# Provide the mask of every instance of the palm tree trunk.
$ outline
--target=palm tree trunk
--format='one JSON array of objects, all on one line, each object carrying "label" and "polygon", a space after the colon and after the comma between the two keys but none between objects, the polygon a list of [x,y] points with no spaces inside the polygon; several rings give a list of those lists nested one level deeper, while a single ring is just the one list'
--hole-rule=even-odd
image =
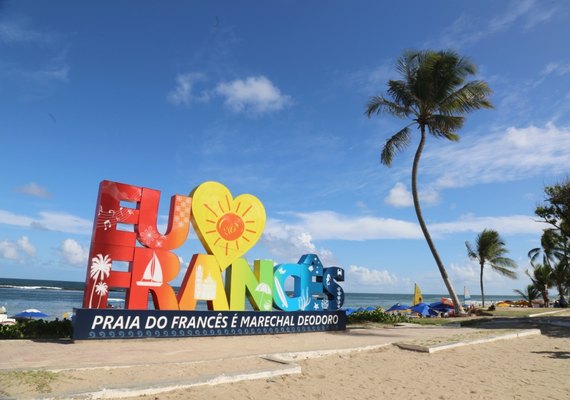
[{"label": "palm tree trunk", "polygon": [[454,305],[456,314],[464,316],[465,312],[453,287],[442,262],[436,249],[430,234],[424,221],[420,205],[417,187],[417,174],[419,163],[425,142],[426,138],[425,131],[425,126],[421,125],[421,137],[420,142],[416,151],[413,163],[412,176],[412,191],[414,206],[418,221],[431,252],[438,267],[443,280]]},{"label": "palm tree trunk", "polygon": [[485,307],[484,287],[483,282],[483,277],[484,263],[481,263],[480,266],[481,267],[480,274],[480,284],[482,300],[482,307]]}]

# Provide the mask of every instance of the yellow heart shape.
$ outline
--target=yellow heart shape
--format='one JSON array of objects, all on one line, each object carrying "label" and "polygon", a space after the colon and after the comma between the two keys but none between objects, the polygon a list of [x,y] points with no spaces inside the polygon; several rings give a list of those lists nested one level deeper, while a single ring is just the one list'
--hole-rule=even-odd
[{"label": "yellow heart shape", "polygon": [[265,208],[258,198],[249,194],[242,194],[234,199],[230,191],[220,183],[212,181],[208,181],[195,188],[191,194],[192,200],[192,222],[199,238],[207,252],[215,256],[222,270],[226,269],[233,261],[239,258],[255,245],[259,239],[265,226],[266,218]]}]

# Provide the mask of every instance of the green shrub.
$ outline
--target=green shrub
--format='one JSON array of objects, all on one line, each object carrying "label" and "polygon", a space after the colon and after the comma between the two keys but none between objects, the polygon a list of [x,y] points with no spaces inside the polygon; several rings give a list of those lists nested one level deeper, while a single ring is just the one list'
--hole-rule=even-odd
[{"label": "green shrub", "polygon": [[413,322],[410,318],[406,316],[388,313],[384,312],[383,308],[377,308],[376,310],[370,311],[359,311],[351,314],[347,316],[347,323],[350,324],[364,322],[371,322],[392,324],[396,323]]},{"label": "green shrub", "polygon": [[14,325],[0,325],[0,339],[46,339],[69,338],[72,336],[72,325],[71,321],[67,319],[50,321],[46,321],[41,319],[39,320],[31,320],[19,321]]}]

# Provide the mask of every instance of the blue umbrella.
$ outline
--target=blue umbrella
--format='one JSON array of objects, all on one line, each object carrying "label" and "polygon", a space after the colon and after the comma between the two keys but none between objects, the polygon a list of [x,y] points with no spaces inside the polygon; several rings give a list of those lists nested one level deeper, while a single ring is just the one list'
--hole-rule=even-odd
[{"label": "blue umbrella", "polygon": [[397,303],[395,304],[387,310],[385,311],[387,312],[396,311],[400,311],[409,309],[412,307],[403,304]]},{"label": "blue umbrella", "polygon": [[437,311],[431,309],[430,305],[426,303],[418,303],[418,304],[412,307],[411,310],[425,317],[429,316],[430,315],[437,315]]},{"label": "blue umbrella", "polygon": [[433,310],[434,309],[439,312],[444,312],[444,313],[454,308],[453,306],[445,303],[439,302],[433,302],[435,303],[431,303],[430,306]]},{"label": "blue umbrella", "polygon": [[14,315],[13,318],[25,319],[38,318],[44,318],[50,316],[36,309],[28,309]]}]

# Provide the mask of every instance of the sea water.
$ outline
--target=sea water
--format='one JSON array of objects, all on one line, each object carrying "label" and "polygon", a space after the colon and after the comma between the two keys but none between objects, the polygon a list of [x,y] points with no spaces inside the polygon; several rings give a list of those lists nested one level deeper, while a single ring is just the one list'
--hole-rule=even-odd
[{"label": "sea water", "polygon": [[[5,307],[9,316],[16,314],[27,309],[37,309],[50,316],[45,319],[51,320],[72,314],[73,309],[82,307],[84,283],[78,282],[0,278],[0,306]],[[404,294],[372,293],[345,293],[345,302],[342,308],[379,307],[388,308],[397,303],[411,305],[414,293]],[[125,292],[111,291],[109,297],[109,305],[120,308],[124,306]],[[506,295],[486,295],[485,299],[487,304],[503,300],[520,300],[520,296]],[[440,294],[423,294],[424,302],[429,303],[439,301],[448,295]],[[196,310],[207,310],[205,302],[199,301]],[[476,303],[481,301],[480,296],[472,295],[470,301]],[[149,299],[149,309],[154,307]],[[251,308],[246,300],[246,310]],[[461,301],[463,296],[459,296]]]}]

